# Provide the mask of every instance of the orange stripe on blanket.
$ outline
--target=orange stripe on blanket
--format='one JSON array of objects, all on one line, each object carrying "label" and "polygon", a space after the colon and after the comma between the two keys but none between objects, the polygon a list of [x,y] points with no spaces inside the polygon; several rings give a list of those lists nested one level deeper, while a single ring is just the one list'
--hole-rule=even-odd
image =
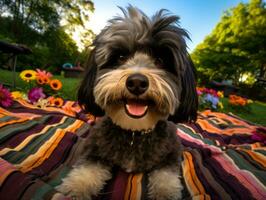
[{"label": "orange stripe on blanket", "polygon": [[132,183],[131,184],[132,180],[132,179],[134,175],[132,174],[130,174],[128,178],[126,189],[125,196],[124,195],[124,200],[130,200],[130,196],[132,185],[131,187]]},{"label": "orange stripe on blanket", "polygon": [[60,129],[58,129],[55,133],[53,137],[42,146],[35,154],[31,155],[25,160],[21,163],[17,165],[16,165],[21,171],[25,173],[32,170],[33,168],[37,167],[43,163],[51,154],[65,135],[66,132],[64,130]]},{"label": "orange stripe on blanket", "polygon": [[12,116],[18,118],[24,118],[28,120],[34,119],[34,118],[38,117],[42,116],[41,115],[29,113],[13,113],[6,110],[0,107],[0,118],[1,118],[5,116]]},{"label": "orange stripe on blanket", "polygon": [[78,120],[66,129],[68,130],[66,131],[74,132],[75,133],[77,129],[81,127],[84,123],[83,121]]},{"label": "orange stripe on blanket", "polygon": [[73,107],[73,104],[76,102],[70,101],[72,102],[67,101],[65,104],[65,105],[62,106],[63,111],[67,114],[71,116],[76,116],[76,112],[77,113],[81,110],[79,106],[79,110],[77,107]]},{"label": "orange stripe on blanket", "polygon": [[266,150],[266,148],[264,144],[259,142],[255,142],[257,143],[250,144],[251,149],[254,150]]},{"label": "orange stripe on blanket", "polygon": [[209,117],[209,115],[214,116],[219,119],[226,119],[233,123],[234,125],[238,125],[252,128],[254,127],[243,121],[227,115],[227,114],[215,112],[209,111],[211,110],[207,110],[200,113],[202,114],[202,115],[206,117]]},{"label": "orange stripe on blanket", "polygon": [[208,198],[204,195],[202,194],[205,194],[205,191],[203,186],[197,176],[195,171],[191,153],[184,151],[186,152],[183,152],[184,161],[182,163],[183,172],[183,176],[190,194],[193,194],[190,196],[197,196],[197,198],[201,200],[206,199],[210,199],[208,196]]},{"label": "orange stripe on blanket", "polygon": [[19,100],[15,100],[17,101],[22,105],[28,108],[34,109],[35,108],[41,109],[39,107],[35,106],[27,101],[23,99],[17,99]]},{"label": "orange stripe on blanket", "polygon": [[[59,112],[70,116],[75,117],[76,113],[75,111],[78,109],[74,108],[76,109],[73,108],[72,110],[72,105],[76,102],[71,101],[67,101],[65,105],[61,108],[53,107],[48,107],[50,106],[44,107],[46,108],[41,110],[43,110],[51,112]],[[35,109],[40,109],[40,108],[24,100],[17,100],[19,103],[28,108]]]},{"label": "orange stripe on blanket", "polygon": [[217,133],[222,134],[231,135],[229,136],[236,134],[246,134],[251,135],[251,132],[255,130],[255,128],[250,126],[248,127],[239,128],[235,127],[230,128],[230,127],[227,129],[222,129],[222,130],[216,127],[205,120],[198,119],[197,122],[201,127],[203,130],[207,130],[209,132]]},{"label": "orange stripe on blanket", "polygon": [[134,176],[133,179],[133,183],[132,194],[131,199],[134,200],[132,199],[137,200],[141,200],[142,186],[141,188],[142,183],[141,183],[143,175],[144,174],[138,174]]},{"label": "orange stripe on blanket", "polygon": [[11,120],[6,122],[0,123],[0,128],[7,125],[19,123],[29,120],[30,119],[25,118],[21,118],[19,119]]},{"label": "orange stripe on blanket", "polygon": [[14,148],[5,148],[0,151],[0,156],[2,156],[6,154],[11,151],[19,151],[32,141],[32,140],[40,135],[45,134],[51,127],[55,127],[63,123],[64,123],[67,118],[68,117],[63,117],[60,121],[60,122],[50,125],[45,126],[44,129],[41,130],[41,132],[34,134],[29,136],[24,140],[19,145]]},{"label": "orange stripe on blanket", "polygon": [[143,175],[144,174],[140,173],[138,174],[130,174],[129,178],[128,176],[128,181],[124,198],[124,200],[141,200],[142,187],[142,183],[141,183]]},{"label": "orange stripe on blanket", "polygon": [[67,132],[73,132],[77,130],[83,123],[82,123],[79,121],[75,121],[75,123],[64,129],[57,129],[53,136],[43,145],[41,147],[35,154],[31,155],[21,163],[15,166],[20,167],[20,170],[25,173],[39,166],[51,155],[55,148],[56,148]]},{"label": "orange stripe on blanket", "polygon": [[247,123],[246,122],[235,118],[227,115],[223,113],[220,113],[214,112],[214,115],[218,118],[230,120],[233,124],[239,125],[242,126],[240,125],[247,127],[251,127],[249,128],[255,127]]},{"label": "orange stripe on blanket", "polygon": [[266,157],[262,154],[260,154],[253,151],[242,149],[240,150],[243,151],[246,153],[253,159],[257,162],[259,163],[264,167],[266,167],[266,161],[265,163]]},{"label": "orange stripe on blanket", "polygon": [[[240,144],[242,145],[236,144],[229,144],[228,147],[236,148],[241,150],[247,148],[248,146],[248,150],[253,150],[251,151],[257,150],[261,150],[266,151],[266,147],[263,143],[259,142],[256,142],[252,144]],[[257,152],[255,153],[262,154],[258,152]]]}]

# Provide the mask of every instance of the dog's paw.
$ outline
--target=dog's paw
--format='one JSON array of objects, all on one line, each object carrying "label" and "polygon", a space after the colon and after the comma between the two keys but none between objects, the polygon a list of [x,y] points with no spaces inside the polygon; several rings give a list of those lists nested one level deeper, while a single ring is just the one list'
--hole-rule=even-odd
[{"label": "dog's paw", "polygon": [[67,176],[67,177],[63,179],[63,183],[57,187],[58,192],[59,191],[67,196],[72,197],[72,199],[83,200],[90,200],[92,196],[96,196],[103,187],[106,181],[110,179],[111,178],[111,174],[108,169],[110,169],[109,168],[105,166],[98,163],[87,162],[75,167]]},{"label": "dog's paw", "polygon": [[56,187],[56,191],[57,189],[58,191],[74,200],[91,200],[91,196],[88,193],[88,192],[80,190],[80,188],[78,188],[74,185],[68,182],[63,182],[62,184]]},{"label": "dog's paw", "polygon": [[156,170],[150,173],[149,178],[149,182],[148,187],[149,197],[154,200],[178,200],[182,198],[182,193],[183,187],[181,182],[180,177],[177,172],[172,171],[168,169],[159,169],[161,170]]}]

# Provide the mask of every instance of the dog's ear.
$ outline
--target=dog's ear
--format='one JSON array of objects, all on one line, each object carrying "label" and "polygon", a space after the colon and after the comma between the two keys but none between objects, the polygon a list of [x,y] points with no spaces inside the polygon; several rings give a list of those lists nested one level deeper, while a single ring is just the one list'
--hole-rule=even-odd
[{"label": "dog's ear", "polygon": [[86,112],[88,112],[93,115],[99,117],[104,115],[104,111],[95,103],[95,98],[93,92],[95,82],[97,71],[97,65],[95,61],[95,50],[92,50],[90,54],[86,63],[86,69],[85,74],[79,88],[78,93],[78,100],[79,104],[83,107],[84,106]]},{"label": "dog's ear", "polygon": [[184,60],[183,65],[185,65],[183,69],[184,69],[183,73],[181,75],[181,81],[182,89],[180,101],[180,105],[179,106],[174,114],[175,115],[170,116],[169,119],[170,120],[176,123],[179,122],[187,122],[196,121],[197,117],[198,103],[198,96],[196,90],[196,71],[192,61],[190,57],[186,56],[187,58]]}]

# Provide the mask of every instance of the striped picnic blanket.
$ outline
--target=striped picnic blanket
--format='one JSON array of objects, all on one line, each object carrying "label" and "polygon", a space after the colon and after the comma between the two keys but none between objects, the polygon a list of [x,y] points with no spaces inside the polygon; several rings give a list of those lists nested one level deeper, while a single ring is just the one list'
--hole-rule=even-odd
[{"label": "striped picnic blanket", "polygon": [[[79,153],[84,142],[89,134],[92,116],[84,114],[76,102],[66,101],[62,108],[48,107],[41,109],[21,100],[8,109],[0,108],[0,199],[64,199],[64,196],[56,191],[55,187],[61,183],[61,179],[69,172]],[[177,133],[181,139],[184,146],[182,169],[184,190],[182,194],[184,199],[266,199],[266,154],[265,139],[265,127],[259,127],[227,114],[206,111],[199,114],[199,118],[195,124],[177,124]],[[147,174],[129,174],[119,169],[113,169],[113,178],[109,181],[96,199],[139,200],[148,199],[147,190]],[[260,134],[264,137],[254,137]]]}]

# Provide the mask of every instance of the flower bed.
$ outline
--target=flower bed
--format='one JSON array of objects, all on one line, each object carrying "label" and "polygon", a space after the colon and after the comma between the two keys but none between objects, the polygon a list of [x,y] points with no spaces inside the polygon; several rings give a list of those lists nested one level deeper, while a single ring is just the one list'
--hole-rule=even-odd
[{"label": "flower bed", "polygon": [[7,89],[0,85],[0,106],[7,107],[11,106],[14,99],[24,99],[30,103],[39,107],[53,106],[60,107],[62,106],[64,101],[61,97],[60,91],[63,85],[61,81],[57,79],[52,79],[53,75],[51,73],[44,70],[36,69],[38,70],[25,70],[20,73],[20,78],[28,84],[28,89],[25,91],[15,91],[11,92]]},{"label": "flower bed", "polygon": [[220,98],[223,98],[223,92],[214,90],[215,89],[211,89],[203,87],[197,87],[197,92],[199,99],[199,109],[202,110],[208,109],[216,111],[223,109],[223,105],[221,101],[220,102]]},{"label": "flower bed", "polygon": [[234,95],[229,95],[229,104],[230,108],[234,109],[232,110],[240,111],[251,112],[251,107],[250,105],[254,102],[251,100],[240,96]]}]

